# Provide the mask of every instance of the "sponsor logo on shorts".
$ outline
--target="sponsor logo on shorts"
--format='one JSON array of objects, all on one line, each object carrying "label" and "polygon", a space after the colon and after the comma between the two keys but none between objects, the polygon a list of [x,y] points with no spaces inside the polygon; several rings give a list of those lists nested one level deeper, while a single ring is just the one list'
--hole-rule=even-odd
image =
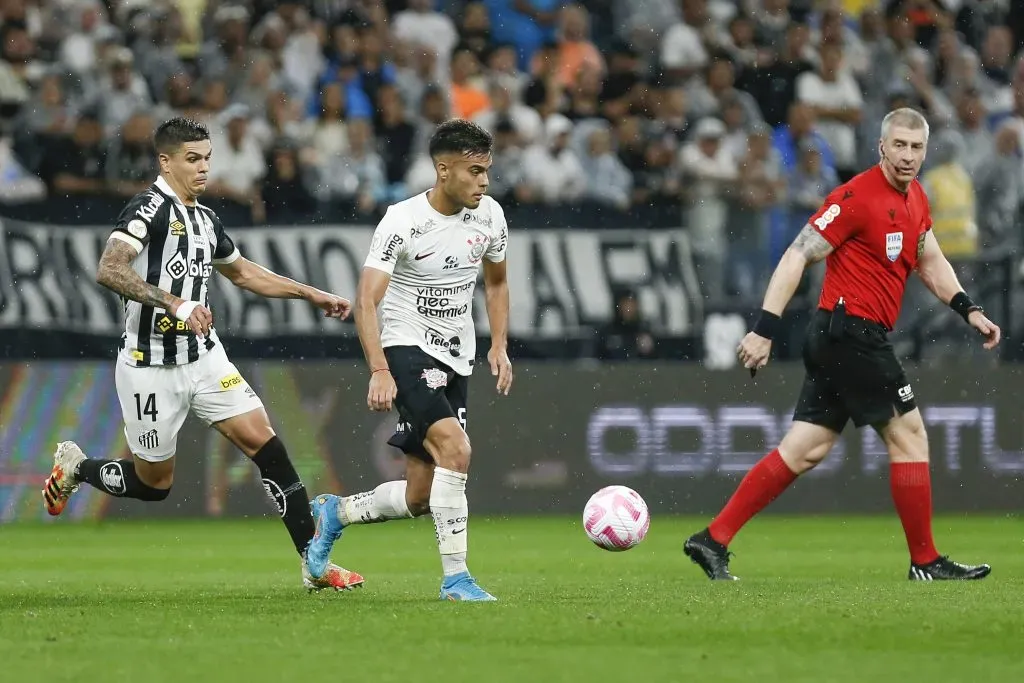
[{"label": "sponsor logo on shorts", "polygon": [[237,372],[219,380],[220,387],[224,391],[230,390],[243,384],[244,381],[238,372]]},{"label": "sponsor logo on shorts", "polygon": [[139,443],[143,448],[152,449],[159,447],[159,441],[158,434],[156,429],[152,429],[146,432],[145,432],[139,436]]},{"label": "sponsor logo on shorts", "polygon": [[427,387],[431,389],[436,389],[447,386],[448,380],[448,376],[446,372],[438,368],[430,368],[428,369],[424,369],[420,377],[420,378],[425,380]]},{"label": "sponsor logo on shorts", "polygon": [[910,401],[914,398],[914,394],[912,389],[909,384],[899,388],[897,393],[901,401],[905,403]]},{"label": "sponsor logo on shorts", "polygon": [[814,224],[820,231],[824,231],[841,213],[841,209],[838,204],[832,204],[824,211],[820,217],[814,220]]},{"label": "sponsor logo on shorts", "polygon": [[100,470],[100,480],[104,487],[111,493],[115,495],[123,495],[126,491],[123,472],[120,462],[110,462],[102,466]]},{"label": "sponsor logo on shorts", "polygon": [[886,255],[891,262],[895,262],[899,257],[903,248],[903,232],[886,233]]}]

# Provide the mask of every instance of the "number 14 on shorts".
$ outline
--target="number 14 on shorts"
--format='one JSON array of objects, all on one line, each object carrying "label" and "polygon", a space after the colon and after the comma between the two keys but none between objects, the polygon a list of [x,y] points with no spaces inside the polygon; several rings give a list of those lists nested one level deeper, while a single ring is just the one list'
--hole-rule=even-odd
[{"label": "number 14 on shorts", "polygon": [[156,398],[154,393],[150,393],[144,399],[142,394],[136,392],[134,395],[137,412],[137,420],[142,421],[146,415],[150,417],[153,422],[157,422],[158,410],[156,404]]}]

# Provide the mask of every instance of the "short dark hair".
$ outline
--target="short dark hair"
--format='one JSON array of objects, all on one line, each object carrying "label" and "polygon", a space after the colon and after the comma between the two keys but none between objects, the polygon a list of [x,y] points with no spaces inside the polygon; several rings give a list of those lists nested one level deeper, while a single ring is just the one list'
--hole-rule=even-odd
[{"label": "short dark hair", "polygon": [[486,156],[492,152],[493,144],[493,137],[489,132],[477,124],[464,119],[450,119],[438,125],[429,142],[429,153],[432,159],[436,159],[440,155],[452,153],[474,156]]},{"label": "short dark hair", "polygon": [[186,117],[176,117],[166,121],[157,128],[154,135],[154,146],[158,154],[172,154],[183,144],[189,142],[199,142],[210,138],[209,131],[205,124]]}]

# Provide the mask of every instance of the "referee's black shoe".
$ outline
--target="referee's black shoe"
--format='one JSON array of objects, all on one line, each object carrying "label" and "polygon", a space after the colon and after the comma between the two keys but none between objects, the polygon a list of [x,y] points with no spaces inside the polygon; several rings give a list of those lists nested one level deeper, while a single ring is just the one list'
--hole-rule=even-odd
[{"label": "referee's black shoe", "polygon": [[686,555],[705,572],[710,580],[725,580],[729,581],[738,580],[738,577],[732,575],[729,570],[729,559],[732,554],[724,546],[713,539],[707,529],[692,535],[684,544],[683,550]]},{"label": "referee's black shoe", "polygon": [[981,580],[990,574],[992,568],[987,564],[972,566],[964,565],[951,560],[946,556],[941,556],[930,563],[921,565],[917,564],[911,564],[908,575],[909,580],[916,581],[961,580]]}]

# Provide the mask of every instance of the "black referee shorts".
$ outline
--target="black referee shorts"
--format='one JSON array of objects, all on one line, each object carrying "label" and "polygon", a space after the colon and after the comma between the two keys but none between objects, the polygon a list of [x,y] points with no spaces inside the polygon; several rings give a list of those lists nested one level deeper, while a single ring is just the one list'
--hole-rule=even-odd
[{"label": "black referee shorts", "polygon": [[434,462],[423,446],[428,428],[440,420],[451,417],[458,419],[463,429],[467,427],[467,405],[469,378],[458,374],[450,367],[414,346],[385,347],[384,352],[397,387],[396,403],[399,414],[399,423],[395,434],[389,439],[388,444],[429,463]]},{"label": "black referee shorts", "polygon": [[847,315],[843,332],[836,339],[829,335],[830,311],[818,310],[812,318],[803,351],[806,376],[794,414],[794,420],[807,422],[825,427],[839,433],[851,418],[856,427],[885,425],[894,415],[912,411],[916,406],[912,389],[882,325],[866,319]]}]

